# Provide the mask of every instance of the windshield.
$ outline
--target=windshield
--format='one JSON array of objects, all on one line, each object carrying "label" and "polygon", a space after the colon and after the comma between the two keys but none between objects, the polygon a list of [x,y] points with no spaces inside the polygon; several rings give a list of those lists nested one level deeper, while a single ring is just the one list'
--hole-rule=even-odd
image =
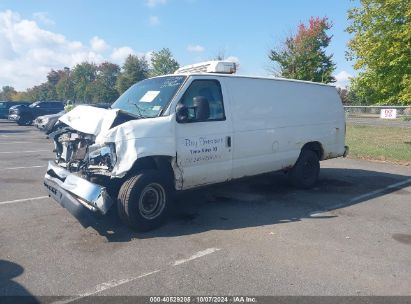
[{"label": "windshield", "polygon": [[123,93],[111,107],[114,109],[119,109],[142,118],[149,118],[158,116],[162,110],[166,107],[185,80],[186,76],[164,76],[166,77],[161,77],[143,80],[130,87],[127,91]]}]

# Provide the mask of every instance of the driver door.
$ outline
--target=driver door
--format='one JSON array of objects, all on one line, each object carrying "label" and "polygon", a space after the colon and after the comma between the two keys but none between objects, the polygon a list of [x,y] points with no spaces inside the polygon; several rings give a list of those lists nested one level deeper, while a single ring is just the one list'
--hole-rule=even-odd
[{"label": "driver door", "polygon": [[[232,150],[231,146],[232,132],[232,126],[230,117],[227,113],[228,105],[224,98],[225,95],[220,82],[215,79],[194,79],[178,103],[188,108],[188,120],[184,122],[177,122],[176,127],[177,149],[177,163],[182,171],[183,177],[183,189],[185,189],[230,180],[232,176]],[[200,121],[196,119],[193,99],[200,96],[207,98],[209,105],[209,117]]]}]

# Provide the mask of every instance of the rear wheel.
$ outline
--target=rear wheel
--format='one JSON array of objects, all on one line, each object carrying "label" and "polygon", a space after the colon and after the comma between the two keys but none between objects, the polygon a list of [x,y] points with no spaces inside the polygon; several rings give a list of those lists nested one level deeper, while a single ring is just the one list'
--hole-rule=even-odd
[{"label": "rear wheel", "polygon": [[154,229],[160,226],[166,218],[170,209],[172,202],[172,184],[169,178],[167,178],[163,172],[156,170],[145,170],[130,178],[121,186],[118,197],[118,210],[119,216],[124,223],[137,231],[146,231]]},{"label": "rear wheel", "polygon": [[294,167],[290,170],[289,175],[291,181],[293,185],[300,188],[307,189],[313,187],[318,180],[320,170],[320,166],[319,159],[317,153],[311,150],[303,149]]}]

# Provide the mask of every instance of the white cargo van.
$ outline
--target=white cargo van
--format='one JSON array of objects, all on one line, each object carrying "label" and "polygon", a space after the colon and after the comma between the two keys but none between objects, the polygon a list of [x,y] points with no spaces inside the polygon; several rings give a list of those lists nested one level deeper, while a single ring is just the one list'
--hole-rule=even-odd
[{"label": "white cargo van", "polygon": [[58,130],[50,135],[55,144],[56,160],[50,161],[44,182],[51,196],[80,220],[85,210],[105,214],[112,205],[117,204],[119,216],[128,225],[139,231],[153,229],[161,224],[171,207],[174,192],[279,170],[287,171],[292,183],[299,187],[308,188],[314,185],[318,178],[320,168],[319,161],[345,155],[345,118],[342,103],[334,86],[315,83],[273,78],[235,76],[235,63],[219,61],[203,63],[181,68],[174,74],[144,80],[132,86],[108,109],[79,106],[60,118]]}]

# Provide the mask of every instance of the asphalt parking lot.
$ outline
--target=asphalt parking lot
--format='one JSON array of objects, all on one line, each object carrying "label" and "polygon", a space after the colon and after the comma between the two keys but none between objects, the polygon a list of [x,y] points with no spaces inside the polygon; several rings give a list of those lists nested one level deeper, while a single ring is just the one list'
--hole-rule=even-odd
[{"label": "asphalt parking lot", "polygon": [[179,196],[175,212],[166,225],[150,233],[138,234],[122,226],[114,213],[104,218],[96,218],[91,227],[84,228],[65,210],[48,197],[42,183],[48,159],[53,158],[51,141],[33,127],[21,127],[3,120],[0,125],[0,295],[66,296],[68,301],[92,295],[411,295],[411,167],[341,158],[323,162],[320,180],[316,188],[308,191],[297,190],[288,185],[282,172],[189,192]]}]

